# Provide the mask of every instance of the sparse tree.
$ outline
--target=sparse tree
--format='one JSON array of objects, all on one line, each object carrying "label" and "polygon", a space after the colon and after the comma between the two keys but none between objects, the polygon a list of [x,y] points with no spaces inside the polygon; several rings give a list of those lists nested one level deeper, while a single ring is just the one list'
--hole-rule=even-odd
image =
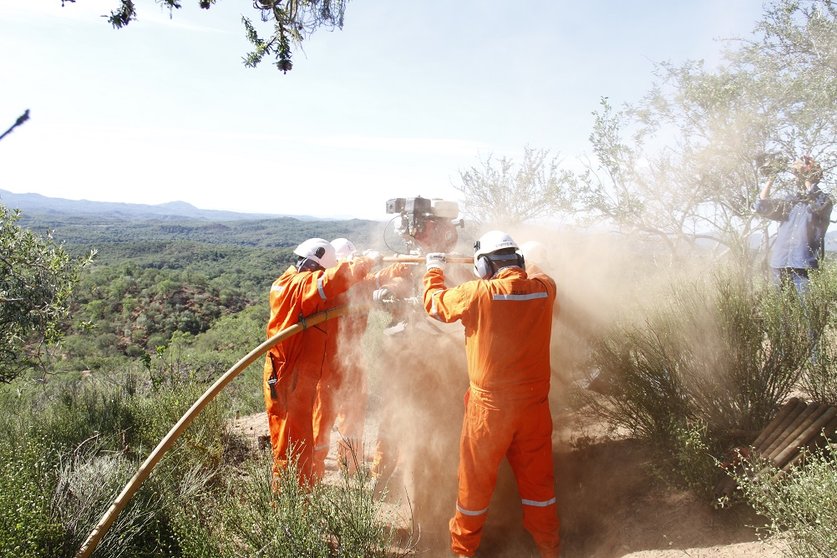
[{"label": "sparse tree", "polygon": [[699,60],[677,66],[667,63],[658,64],[659,81],[641,102],[617,111],[605,99],[596,114],[591,140],[596,160],[578,178],[577,210],[591,217],[607,220],[622,231],[638,231],[661,239],[673,253],[707,239],[743,258],[754,232],[766,230],[766,222],[753,216],[752,205],[757,195],[766,153],[779,164],[779,184],[793,181],[782,162],[810,153],[828,170],[835,168],[837,136],[837,14],[832,0],[776,0],[766,7],[763,18],[757,25],[753,40],[735,42],[737,48],[727,50],[724,66],[709,70]]},{"label": "sparse tree", "polygon": [[571,172],[559,169],[559,159],[545,150],[538,150],[527,146],[524,150],[522,161],[518,164],[506,157],[488,156],[477,165],[460,172],[460,183],[453,186],[464,196],[464,213],[478,223],[501,223],[505,225],[519,224],[525,221],[558,213],[566,204],[563,186],[571,177]]},{"label": "sparse tree", "polygon": [[24,370],[37,364],[43,353],[44,344],[56,343],[62,336],[61,325],[68,312],[69,298],[78,279],[80,270],[90,261],[91,256],[85,259],[74,259],[58,244],[50,236],[42,237],[18,225],[19,212],[10,212],[0,204],[0,382],[10,382]]},{"label": "sparse tree", "polygon": [[[255,48],[244,57],[244,64],[249,67],[256,67],[265,56],[274,57],[276,67],[284,73],[292,69],[292,57],[294,48],[300,47],[301,43],[320,27],[342,29],[346,4],[346,0],[253,0],[252,6],[258,12],[261,22],[273,25],[265,36],[261,36],[249,18],[242,18],[247,38]],[[118,0],[118,7],[106,16],[109,23],[116,29],[124,28],[138,17],[134,0]],[[156,0],[158,4],[169,8],[170,12],[182,8],[183,0]],[[201,9],[210,9],[217,0],[197,0]],[[62,6],[77,0],[61,0]]]}]

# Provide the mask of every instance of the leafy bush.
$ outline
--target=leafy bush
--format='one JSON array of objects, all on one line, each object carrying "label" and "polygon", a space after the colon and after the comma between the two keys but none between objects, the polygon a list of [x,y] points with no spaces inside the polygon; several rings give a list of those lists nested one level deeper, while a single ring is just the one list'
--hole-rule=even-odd
[{"label": "leafy bush", "polygon": [[802,379],[802,387],[812,400],[825,403],[837,404],[837,313],[833,312],[837,304],[837,263],[828,261],[817,273],[813,274],[808,295],[806,299],[806,310],[812,325],[811,335],[815,338],[816,344],[812,356],[808,361]]},{"label": "leafy bush", "polygon": [[50,555],[51,549],[60,548],[63,537],[63,526],[50,515],[50,477],[52,465],[45,456],[43,447],[36,438],[22,436],[19,428],[8,429],[10,421],[1,419],[3,424],[0,446],[0,556],[12,556],[22,558],[39,558]]},{"label": "leafy bush", "polygon": [[38,363],[42,353],[42,343],[54,343],[60,339],[62,332],[61,327],[67,316],[70,296],[78,281],[81,269],[88,264],[92,255],[85,259],[74,259],[49,235],[42,237],[17,225],[20,212],[10,212],[0,203],[0,382],[8,382],[18,376],[21,372]]},{"label": "leafy bush", "polygon": [[[743,473],[735,477],[745,496],[756,511],[769,519],[765,527],[768,534],[780,534],[787,538],[791,555],[800,558],[808,558],[837,556],[837,465],[837,448],[833,445],[826,445],[823,449],[807,454],[801,465],[784,475],[761,474],[752,479]],[[752,462],[749,466],[761,469],[764,463]]]},{"label": "leafy bush", "polygon": [[376,499],[367,472],[352,476],[344,472],[339,485],[318,484],[312,487],[298,485],[296,468],[292,465],[284,470],[275,480],[271,478],[270,455],[249,463],[245,469],[242,483],[234,487],[223,513],[225,556],[292,558],[303,555],[311,558],[339,556],[361,556],[371,558],[380,558],[407,555],[411,550],[412,540],[399,540],[395,526],[402,522],[383,513],[380,499]]},{"label": "leafy bush", "polygon": [[[265,327],[268,317],[267,305],[253,305],[238,313],[223,317],[216,321],[209,330],[197,336],[181,335],[175,334],[166,348],[158,353],[158,358],[153,365],[158,368],[190,370],[205,381],[214,381],[265,340]],[[228,387],[226,391],[234,413],[249,414],[264,410],[264,402],[262,392],[262,360],[258,359],[255,363],[241,373]]]},{"label": "leafy bush", "polygon": [[[118,452],[104,453],[95,444],[90,447],[83,447],[64,457],[59,464],[57,481],[51,507],[51,514],[64,528],[64,542],[55,550],[62,549],[59,555],[73,556],[73,549],[79,548],[95,525],[136,471],[136,466]],[[141,490],[118,516],[114,523],[96,547],[95,556],[109,557],[132,556],[143,547],[143,537],[150,529],[160,498],[148,490]]]},{"label": "leafy bush", "polygon": [[[592,354],[593,365],[600,369],[605,398],[593,400],[595,409],[613,423],[627,428],[640,437],[650,440],[672,456],[695,456],[690,471],[681,463],[678,469],[690,484],[697,482],[696,473],[714,475],[719,473],[706,465],[712,456],[720,456],[743,433],[755,432],[766,425],[781,402],[787,398],[811,352],[812,341],[806,313],[793,293],[780,291],[767,284],[753,284],[747,276],[735,269],[714,274],[709,280],[675,286],[665,303],[648,312],[643,322],[623,322],[598,339]],[[708,477],[702,484],[709,486],[713,482]]]},{"label": "leafy bush", "polygon": [[[17,391],[6,390],[0,400],[5,437],[0,438],[0,483],[6,488],[0,496],[0,520],[20,517],[38,528],[8,528],[6,539],[0,541],[0,548],[17,549],[9,555],[72,556],[119,491],[150,452],[203,391],[203,385],[193,383],[191,378],[168,379],[153,385],[146,370],[128,370],[106,379],[56,380],[39,387],[24,386]],[[169,556],[185,556],[184,548],[207,548],[199,534],[206,524],[194,513],[197,508],[203,514],[211,512],[211,506],[190,507],[213,499],[205,495],[224,491],[228,471],[241,460],[240,444],[227,432],[228,412],[222,393],[219,400],[207,406],[160,463],[154,473],[119,518],[97,552],[99,556],[155,556],[162,547]],[[24,506],[28,514],[21,514],[17,506]]]},{"label": "leafy bush", "polygon": [[[77,324],[71,333],[78,335],[97,335],[99,342],[95,352],[104,355],[124,354],[135,355],[155,348],[157,340],[167,341],[176,332],[196,335],[205,331],[219,318],[240,311],[250,302],[240,290],[233,288],[226,282],[208,280],[206,276],[190,270],[140,269],[131,262],[124,262],[120,265],[94,268],[82,278],[74,305]],[[70,358],[91,358],[89,345],[86,353],[69,353]],[[65,350],[70,351],[75,345],[66,343]]]}]

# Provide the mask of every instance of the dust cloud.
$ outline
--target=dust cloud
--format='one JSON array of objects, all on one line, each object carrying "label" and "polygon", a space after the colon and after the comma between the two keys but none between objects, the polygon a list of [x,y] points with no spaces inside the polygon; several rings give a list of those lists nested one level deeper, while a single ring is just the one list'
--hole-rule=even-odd
[{"label": "dust cloud", "polygon": [[[365,400],[366,429],[363,447],[368,461],[373,462],[390,499],[409,512],[422,549],[441,556],[449,546],[448,521],[453,515],[457,493],[457,473],[460,429],[464,410],[463,397],[468,387],[463,328],[459,323],[443,324],[428,317],[420,303],[424,263],[413,265],[412,277],[401,284],[400,302],[375,306],[363,316],[365,332],[346,335],[347,327],[341,330],[339,356],[350,366],[359,367],[366,379],[364,389],[353,383],[342,387],[338,400],[345,402]],[[658,277],[649,271],[654,267],[648,248],[626,237],[546,227],[506,229],[520,245],[534,240],[543,248],[526,255],[529,269],[539,268],[555,279],[558,291],[551,350],[552,384],[550,400],[556,422],[556,477],[560,494],[561,475],[575,475],[558,463],[564,451],[558,413],[569,405],[567,398],[573,386],[589,380],[586,362],[590,339],[598,329],[630,313],[632,308],[655,302],[669,287],[670,277]],[[504,461],[490,508],[481,552],[486,556],[521,556],[533,551],[534,546],[523,529],[520,503],[509,466]],[[449,264],[446,271],[449,287],[473,278],[470,266]],[[369,307],[371,289],[352,289],[353,304]],[[367,398],[353,390],[367,391]]]}]

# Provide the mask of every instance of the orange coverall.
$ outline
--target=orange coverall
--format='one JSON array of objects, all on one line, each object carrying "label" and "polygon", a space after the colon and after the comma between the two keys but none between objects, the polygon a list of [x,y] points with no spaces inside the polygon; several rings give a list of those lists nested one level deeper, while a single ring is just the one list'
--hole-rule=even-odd
[{"label": "orange coverall", "polygon": [[542,557],[558,557],[559,523],[556,503],[551,439],[552,421],[548,400],[550,381],[550,336],[556,289],[554,280],[534,270],[531,277],[520,267],[507,267],[499,271],[492,279],[471,281],[452,288],[445,288],[444,274],[441,269],[429,269],[424,276],[424,306],[429,315],[443,322],[461,320],[465,329],[467,362],[470,386],[465,396],[465,411],[460,442],[459,484],[455,515],[450,521],[451,547],[455,554],[473,556],[477,551],[501,460],[506,456],[514,473],[523,509],[524,527],[531,533]]},{"label": "orange coverall", "polygon": [[[329,320],[293,336],[271,348],[266,357],[263,378],[263,387],[270,431],[275,473],[283,469],[294,454],[298,459],[300,483],[312,482],[314,438],[312,429],[313,413],[317,384],[329,363],[328,352],[336,336],[336,322]],[[373,262],[367,258],[359,258],[348,262],[343,262],[324,271],[299,271],[292,265],[272,284],[269,297],[270,317],[267,327],[268,338],[297,323],[306,316],[337,306],[339,296],[364,278]]]},{"label": "orange coverall", "polygon": [[[359,462],[363,462],[363,449],[360,442],[362,436],[367,394],[359,346],[367,327],[368,313],[359,313],[335,319],[336,334],[329,337],[328,359],[318,386],[313,414],[314,454],[314,478],[322,478],[325,471],[325,460],[330,448],[330,435],[340,410],[344,416],[341,431],[340,456],[351,470],[352,451]],[[392,286],[393,281],[410,275],[411,267],[401,263],[394,263],[368,276],[348,292],[341,295],[337,305],[347,304],[351,299],[371,302],[373,289]]]}]

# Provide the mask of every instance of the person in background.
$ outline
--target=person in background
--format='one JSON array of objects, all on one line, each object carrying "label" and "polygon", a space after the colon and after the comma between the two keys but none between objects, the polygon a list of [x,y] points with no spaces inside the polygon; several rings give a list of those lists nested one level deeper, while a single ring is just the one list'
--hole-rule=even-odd
[{"label": "person in background", "polygon": [[760,194],[755,206],[756,213],[765,217],[779,222],[779,228],[769,261],[773,281],[779,285],[793,285],[800,296],[807,292],[810,270],[818,268],[820,259],[824,256],[825,235],[828,228],[833,205],[833,198],[821,190],[818,185],[823,175],[822,167],[811,157],[806,155],[793,163],[790,169],[796,177],[798,192],[784,199],[770,199],[770,193],[776,177],[775,173],[770,175]]},{"label": "person in background", "polygon": [[[305,330],[273,346],[266,356],[263,375],[263,388],[270,433],[275,475],[285,469],[291,460],[296,459],[300,484],[309,484],[316,480],[313,474],[314,458],[313,411],[317,386],[328,365],[327,352],[333,347],[336,329],[333,319]],[[338,306],[341,301],[339,297],[351,287],[365,279],[379,257],[361,257],[338,263],[333,245],[320,238],[310,238],[293,250],[298,259],[272,284],[269,296],[270,316],[266,331],[268,338],[316,313]]]},{"label": "person in background", "polygon": [[557,558],[559,546],[559,521],[556,502],[551,438],[553,426],[548,399],[550,384],[550,338],[556,287],[553,279],[542,273],[527,274],[524,260],[514,240],[502,231],[489,231],[475,243],[474,270],[479,279],[450,288],[445,285],[445,254],[431,253],[426,256],[423,297],[426,313],[443,322],[461,321],[465,329],[465,342],[470,385],[465,397],[465,414],[461,431],[458,491],[455,513],[450,522],[451,548],[456,556],[472,556],[477,552],[501,461],[505,456],[514,472],[523,509],[523,522],[544,558]]},{"label": "person in background", "polygon": [[[321,479],[325,473],[325,461],[331,446],[331,432],[338,421],[338,462],[351,471],[363,462],[364,450],[362,440],[364,427],[367,396],[361,341],[367,327],[368,312],[359,312],[340,317],[333,321],[336,325],[335,335],[330,336],[329,342],[327,366],[317,386],[313,418],[314,450],[314,478]],[[395,263],[367,276],[339,298],[338,306],[355,301],[372,302],[373,293],[394,281],[410,274],[409,266],[401,263]],[[356,257],[357,250],[353,242],[345,238],[338,238],[331,241],[338,262],[350,262]]]}]

